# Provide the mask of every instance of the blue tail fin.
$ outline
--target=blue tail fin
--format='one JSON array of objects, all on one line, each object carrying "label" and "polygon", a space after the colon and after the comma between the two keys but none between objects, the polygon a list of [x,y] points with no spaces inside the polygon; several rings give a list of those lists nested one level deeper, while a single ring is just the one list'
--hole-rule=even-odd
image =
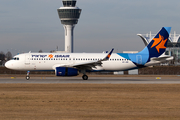
[{"label": "blue tail fin", "polygon": [[171,27],[163,27],[160,31],[152,40],[148,45],[147,47],[149,51],[149,55],[150,59],[152,57],[158,57],[164,53],[166,49],[169,36],[171,29]]},{"label": "blue tail fin", "polygon": [[131,59],[131,60],[134,64],[138,64],[143,65],[150,61],[151,59],[151,58],[155,57],[159,57],[160,56],[164,53],[167,46],[167,44],[169,36],[171,29],[171,27],[163,27],[160,31],[152,40],[141,52],[133,54],[121,54],[119,53],[117,54],[127,59]]},{"label": "blue tail fin", "polygon": [[150,61],[150,58],[157,57],[161,56],[165,51],[166,49],[169,36],[171,29],[171,27],[163,27],[159,32],[152,40],[148,45],[148,46],[143,49],[140,53],[141,54],[150,54],[147,56],[148,58],[147,62]]}]

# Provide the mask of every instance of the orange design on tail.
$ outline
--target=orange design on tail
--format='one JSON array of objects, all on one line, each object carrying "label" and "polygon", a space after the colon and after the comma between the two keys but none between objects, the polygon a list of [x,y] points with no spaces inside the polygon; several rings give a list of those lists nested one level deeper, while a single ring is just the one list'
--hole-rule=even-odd
[{"label": "orange design on tail", "polygon": [[158,52],[159,54],[160,51],[158,50],[162,49],[166,49],[165,44],[167,40],[168,39],[164,40],[164,37],[159,34],[159,38],[155,38],[153,39],[154,41],[153,45],[151,47],[152,49],[155,45]]}]

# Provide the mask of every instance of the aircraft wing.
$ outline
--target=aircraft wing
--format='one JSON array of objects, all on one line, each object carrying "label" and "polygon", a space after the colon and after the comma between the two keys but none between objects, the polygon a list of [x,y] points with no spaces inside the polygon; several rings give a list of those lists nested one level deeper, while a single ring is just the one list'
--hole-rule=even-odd
[{"label": "aircraft wing", "polygon": [[108,53],[104,58],[99,60],[86,62],[82,63],[73,64],[73,68],[74,67],[81,69],[87,69],[91,70],[93,68],[97,68],[94,66],[101,66],[102,62],[102,61],[106,61],[109,60],[110,57],[114,49],[113,49],[109,52]]},{"label": "aircraft wing", "polygon": [[85,62],[74,64],[57,64],[54,66],[53,67],[54,70],[56,67],[74,67],[79,69],[83,69],[92,70],[92,68],[96,68],[96,66],[101,66],[102,62],[102,61],[106,61],[109,60],[110,57],[114,49],[113,49],[109,52],[108,53],[103,59],[92,61]]}]

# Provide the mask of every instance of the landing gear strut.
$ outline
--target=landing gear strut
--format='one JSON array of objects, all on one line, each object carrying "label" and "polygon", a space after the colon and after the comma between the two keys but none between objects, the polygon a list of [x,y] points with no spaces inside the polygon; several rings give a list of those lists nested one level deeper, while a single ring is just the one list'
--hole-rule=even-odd
[{"label": "landing gear strut", "polygon": [[83,69],[82,68],[81,73],[83,73],[82,79],[84,80],[88,80],[88,76],[86,75],[86,71],[87,70]]},{"label": "landing gear strut", "polygon": [[31,79],[30,78],[29,73],[30,75],[30,71],[27,71],[26,81],[27,80]]},{"label": "landing gear strut", "polygon": [[84,75],[82,76],[83,80],[88,80],[88,76],[86,75]]}]

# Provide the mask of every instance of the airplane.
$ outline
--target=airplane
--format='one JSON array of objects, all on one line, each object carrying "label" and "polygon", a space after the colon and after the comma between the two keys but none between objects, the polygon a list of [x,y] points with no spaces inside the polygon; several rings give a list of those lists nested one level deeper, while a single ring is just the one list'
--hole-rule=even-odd
[{"label": "airplane", "polygon": [[162,27],[162,28],[158,33],[152,40],[141,52],[137,53],[113,53],[114,48],[107,53],[30,53],[32,52],[17,55],[13,57],[13,59],[8,61],[5,63],[5,67],[10,69],[23,71],[27,71],[26,79],[29,80],[30,78],[30,71],[55,71],[55,75],[58,76],[76,76],[80,74],[78,73],[83,73],[82,79],[84,80],[88,80],[88,75],[87,77],[86,72],[107,72],[123,71],[141,68],[154,65],[163,62],[173,60],[173,56],[164,55],[168,40],[171,29],[171,27]]}]

